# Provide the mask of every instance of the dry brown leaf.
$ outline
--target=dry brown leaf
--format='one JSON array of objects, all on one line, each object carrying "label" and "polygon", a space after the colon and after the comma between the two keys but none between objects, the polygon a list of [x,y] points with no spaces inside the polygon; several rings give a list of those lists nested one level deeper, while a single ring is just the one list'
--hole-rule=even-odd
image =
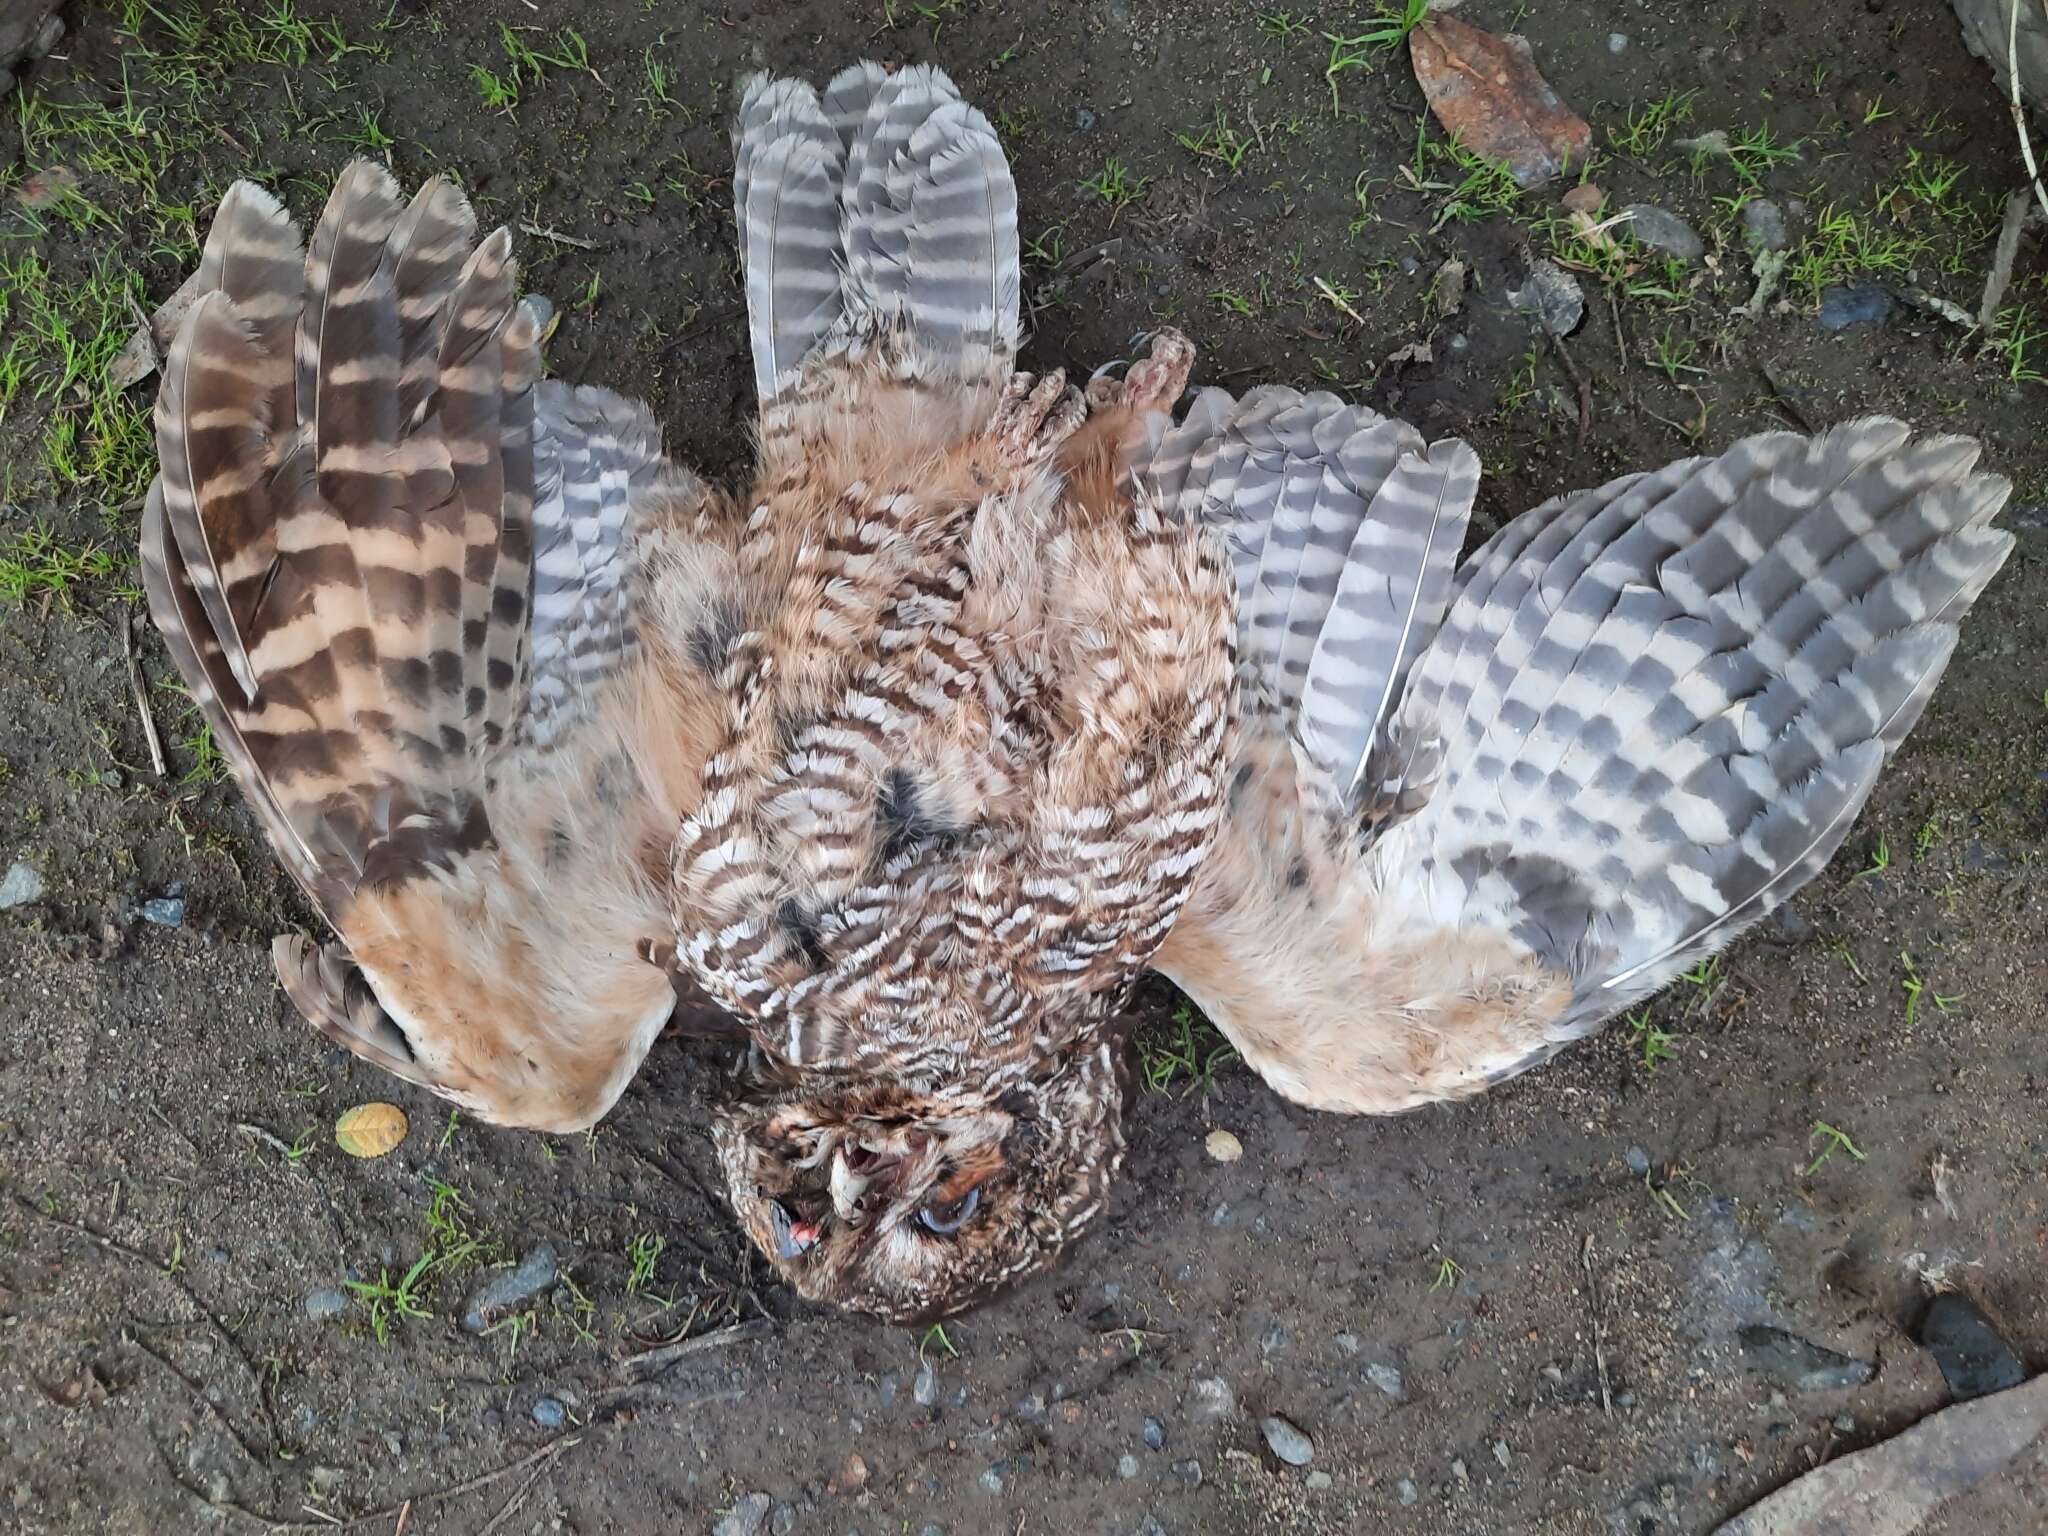
[{"label": "dry brown leaf", "polygon": [[1520,186],[1529,187],[1554,177],[1587,160],[1592,148],[1591,127],[1568,108],[1531,62],[1525,42],[1497,37],[1448,16],[1433,13],[1410,34],[1411,60],[1416,78],[1441,125],[1462,148],[1491,162],[1505,165]]},{"label": "dry brown leaf", "polygon": [[80,179],[77,173],[67,166],[54,165],[32,173],[15,189],[13,196],[22,206],[34,210],[48,208],[77,193]]},{"label": "dry brown leaf", "polygon": [[121,352],[107,365],[106,376],[109,384],[117,391],[123,391],[155,372],[158,366],[158,353],[148,327],[139,325],[131,334]]},{"label": "dry brown leaf", "polygon": [[1213,1161],[1226,1164],[1237,1162],[1242,1158],[1244,1149],[1239,1138],[1227,1129],[1218,1128],[1210,1131],[1205,1139],[1205,1148],[1208,1155]]},{"label": "dry brown leaf", "polygon": [[340,1115],[335,1126],[335,1141],[342,1151],[357,1158],[376,1158],[388,1154],[404,1140],[408,1130],[408,1123],[403,1111],[393,1104],[373,1102],[354,1107]]},{"label": "dry brown leaf", "polygon": [[150,317],[150,328],[159,354],[167,354],[187,314],[200,295],[200,273],[196,268],[178,289],[156,309]]}]

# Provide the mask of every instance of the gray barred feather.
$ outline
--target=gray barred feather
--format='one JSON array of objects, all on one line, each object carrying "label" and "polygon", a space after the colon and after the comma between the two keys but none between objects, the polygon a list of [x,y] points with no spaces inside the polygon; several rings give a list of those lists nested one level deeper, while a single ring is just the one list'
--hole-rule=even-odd
[{"label": "gray barred feather", "polygon": [[1220,391],[1202,391],[1183,423],[1166,431],[1139,469],[1146,487],[1161,503],[1218,530],[1230,551],[1239,594],[1239,672],[1247,706],[1273,713],[1298,741],[1343,804],[1401,794],[1400,779],[1365,790],[1368,756],[1385,765],[1395,756],[1392,704],[1444,612],[1478,479],[1478,459],[1462,442],[1426,445],[1414,429],[1322,392],[1307,395],[1268,385],[1234,403]]},{"label": "gray barred feather", "polygon": [[734,201],[745,265],[757,390],[764,403],[786,393],[802,363],[824,349],[861,349],[899,329],[916,343],[915,366],[966,379],[1006,370],[1018,343],[1021,277],[1014,184],[995,132],[941,71],[922,65],[889,74],[865,62],[835,75],[821,99],[806,83],[755,76],[746,83],[734,129]]},{"label": "gray barred feather", "polygon": [[[1444,780],[1429,805],[1377,850],[1377,868],[1425,922],[1508,931],[1574,984],[1550,1048],[1587,1031],[1731,941],[1816,874],[1841,844],[1886,758],[1912,727],[1952,653],[1959,621],[2012,549],[2012,536],[1985,527],[2010,490],[2000,478],[1973,474],[1977,445],[1954,438],[1914,440],[1898,422],[1866,419],[1811,439],[1780,433],[1547,504],[1511,524],[1466,562],[1448,618],[1416,671],[1402,718],[1441,732]],[[1531,1063],[1492,1063],[1496,1075]]]}]

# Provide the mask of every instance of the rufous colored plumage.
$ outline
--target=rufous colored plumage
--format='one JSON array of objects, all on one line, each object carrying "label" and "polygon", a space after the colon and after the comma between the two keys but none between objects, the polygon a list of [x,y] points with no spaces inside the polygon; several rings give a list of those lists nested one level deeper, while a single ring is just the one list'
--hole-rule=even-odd
[{"label": "rufous colored plumage", "polygon": [[143,554],[153,616],[273,843],[337,936],[277,941],[278,973],[300,1011],[360,1055],[495,1122],[567,1131],[608,1110],[686,989],[727,1009],[755,1046],[714,1131],[735,1211],[774,1267],[803,1294],[902,1320],[954,1312],[1049,1264],[1102,1209],[1124,1148],[1120,1003],[1148,966],[1172,976],[1283,1094],[1326,1109],[1383,1113],[1474,1091],[1541,1059],[1732,939],[1826,862],[1942,671],[1962,615],[2012,543],[1984,526],[2007,488],[1972,472],[1975,446],[1866,420],[1811,439],[1780,433],[1543,505],[1459,563],[1477,458],[1326,394],[1201,391],[1176,422],[1194,349],[1167,331],[1119,378],[1019,374],[1017,199],[995,132],[938,71],[858,65],[827,85],[751,80],[735,128],[735,193],[760,409],[754,478],[730,496],[665,460],[646,410],[602,390],[541,380],[535,314],[518,300],[505,232],[480,242],[464,199],[438,179],[409,201],[372,165],[345,172],[305,248],[277,202],[244,183],[225,198],[202,258],[203,289],[166,362]]}]

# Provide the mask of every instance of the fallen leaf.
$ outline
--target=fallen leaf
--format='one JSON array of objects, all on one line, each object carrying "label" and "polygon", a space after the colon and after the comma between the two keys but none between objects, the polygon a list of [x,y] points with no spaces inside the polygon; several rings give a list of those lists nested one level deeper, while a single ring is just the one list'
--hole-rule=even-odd
[{"label": "fallen leaf", "polygon": [[1240,1140],[1236,1135],[1226,1129],[1218,1128],[1210,1131],[1205,1139],[1205,1150],[1213,1161],[1226,1164],[1236,1162],[1242,1158],[1244,1149]]},{"label": "fallen leaf", "polygon": [[1532,64],[1525,41],[1497,37],[1448,16],[1432,13],[1409,36],[1414,74],[1440,124],[1463,149],[1506,168],[1521,187],[1534,186],[1585,162],[1592,150],[1591,126],[1570,110]]},{"label": "fallen leaf", "polygon": [[1439,268],[1432,285],[1433,300],[1437,315],[1442,319],[1454,314],[1461,308],[1468,281],[1468,266],[1459,258],[1448,258]]},{"label": "fallen leaf", "polygon": [[335,1126],[335,1141],[342,1151],[357,1158],[376,1158],[388,1154],[404,1140],[408,1130],[407,1120],[402,1110],[390,1103],[372,1102],[351,1108],[339,1117]]},{"label": "fallen leaf", "polygon": [[1409,364],[1428,364],[1434,361],[1433,349],[1427,340],[1419,340],[1407,344],[1393,352],[1386,360],[1386,366],[1391,367]]},{"label": "fallen leaf", "polygon": [[160,355],[168,352],[186,316],[200,295],[200,273],[196,268],[184,282],[150,317],[150,328],[156,348]]},{"label": "fallen leaf", "polygon": [[108,382],[117,392],[125,390],[155,372],[159,364],[158,351],[148,326],[138,324],[121,351],[107,366],[106,375]]},{"label": "fallen leaf", "polygon": [[68,197],[77,195],[79,180],[78,174],[67,166],[58,165],[47,167],[28,176],[14,192],[14,199],[28,209],[44,209],[59,203]]},{"label": "fallen leaf", "polygon": [[863,1458],[856,1453],[849,1453],[838,1472],[828,1484],[827,1491],[833,1494],[857,1493],[865,1487],[869,1477],[869,1470]]}]

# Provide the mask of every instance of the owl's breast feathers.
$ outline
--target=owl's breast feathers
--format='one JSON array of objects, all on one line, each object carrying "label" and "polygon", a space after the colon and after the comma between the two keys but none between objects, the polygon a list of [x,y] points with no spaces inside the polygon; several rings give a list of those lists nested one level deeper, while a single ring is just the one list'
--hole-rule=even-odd
[{"label": "owl's breast feathers", "polygon": [[[963,385],[986,424],[946,442],[923,405],[924,390],[869,361],[828,359],[805,392],[813,434],[770,455],[715,591],[695,566],[653,565],[654,606],[687,619],[660,634],[675,670],[709,678],[719,713],[697,801],[676,843],[673,871],[679,960],[718,1002],[751,1021],[762,1045],[795,1066],[945,1075],[966,1068],[994,1083],[1017,1075],[1106,1014],[1164,939],[1217,829],[1230,733],[1234,595],[1221,546],[1159,510],[1115,470],[1128,424],[1115,401],[1084,426],[1082,400],[1056,377]],[[661,602],[670,581],[697,589],[698,601]]]}]

